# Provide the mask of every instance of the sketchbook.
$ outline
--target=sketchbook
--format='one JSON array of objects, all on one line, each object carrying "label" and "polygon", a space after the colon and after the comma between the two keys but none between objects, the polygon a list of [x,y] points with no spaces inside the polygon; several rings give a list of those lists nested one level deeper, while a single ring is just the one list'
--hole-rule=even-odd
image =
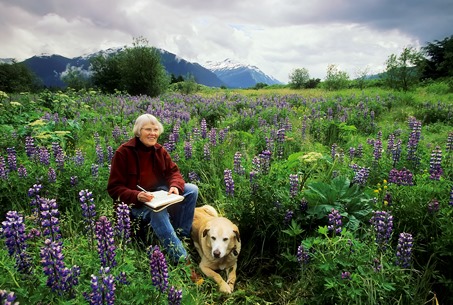
[{"label": "sketchbook", "polygon": [[156,212],[158,212],[173,204],[178,203],[184,200],[184,196],[174,194],[170,194],[166,191],[161,190],[159,191],[149,192],[154,195],[154,197],[151,201],[143,203],[147,206],[151,208]]}]

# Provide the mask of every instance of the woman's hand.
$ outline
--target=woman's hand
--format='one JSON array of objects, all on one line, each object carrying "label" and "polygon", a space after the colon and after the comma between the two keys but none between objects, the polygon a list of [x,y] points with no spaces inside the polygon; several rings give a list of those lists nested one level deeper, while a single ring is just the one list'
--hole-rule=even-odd
[{"label": "woman's hand", "polygon": [[138,193],[137,197],[138,201],[143,202],[147,202],[151,201],[154,197],[154,195],[152,193],[143,191],[139,193]]},{"label": "woman's hand", "polygon": [[178,188],[174,187],[170,187],[169,191],[167,192],[170,194],[174,194],[179,195],[179,191]]}]

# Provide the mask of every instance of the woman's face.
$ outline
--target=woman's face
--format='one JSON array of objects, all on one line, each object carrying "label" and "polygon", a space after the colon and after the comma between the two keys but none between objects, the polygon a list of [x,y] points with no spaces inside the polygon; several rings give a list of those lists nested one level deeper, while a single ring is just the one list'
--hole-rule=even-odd
[{"label": "woman's face", "polygon": [[145,146],[149,147],[154,146],[157,142],[159,135],[159,130],[157,125],[150,123],[144,124],[140,131],[140,135],[139,139]]}]

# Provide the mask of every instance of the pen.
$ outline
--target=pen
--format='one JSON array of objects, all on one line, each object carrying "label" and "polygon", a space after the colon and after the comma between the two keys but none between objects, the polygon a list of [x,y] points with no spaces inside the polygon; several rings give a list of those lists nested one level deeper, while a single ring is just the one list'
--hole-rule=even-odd
[{"label": "pen", "polygon": [[149,192],[142,187],[138,185],[137,186],[138,188],[143,191],[148,193]]}]

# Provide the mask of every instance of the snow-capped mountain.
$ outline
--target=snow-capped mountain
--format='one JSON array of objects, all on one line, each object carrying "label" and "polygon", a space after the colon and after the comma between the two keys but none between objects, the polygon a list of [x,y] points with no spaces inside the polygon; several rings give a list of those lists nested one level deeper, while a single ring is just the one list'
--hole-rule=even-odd
[{"label": "snow-capped mountain", "polygon": [[268,76],[255,66],[242,64],[230,59],[226,59],[220,62],[207,61],[204,67],[216,74],[228,87],[235,88],[247,88],[254,87],[258,83],[263,83],[269,85],[277,84],[281,84],[281,82],[271,76]]}]

